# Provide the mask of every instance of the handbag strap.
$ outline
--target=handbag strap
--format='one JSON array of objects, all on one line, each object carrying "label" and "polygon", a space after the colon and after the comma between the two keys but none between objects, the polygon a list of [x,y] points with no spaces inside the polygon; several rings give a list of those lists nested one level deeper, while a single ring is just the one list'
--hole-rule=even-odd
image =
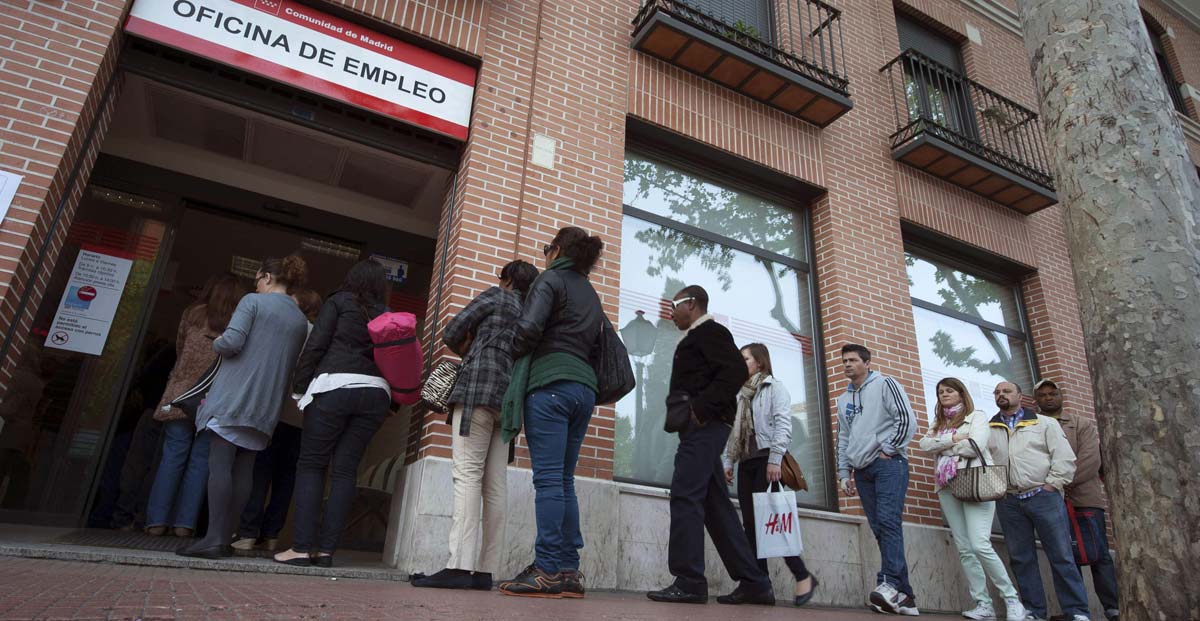
[{"label": "handbag strap", "polygon": [[983,454],[979,446],[976,441],[972,438],[968,438],[969,442],[975,451],[985,471],[988,466],[986,459]]},{"label": "handbag strap", "polygon": [[485,349],[490,346],[504,333],[508,330],[508,328],[504,328],[497,331],[476,350],[467,352],[467,355],[462,358],[460,364],[464,366],[477,355]]}]

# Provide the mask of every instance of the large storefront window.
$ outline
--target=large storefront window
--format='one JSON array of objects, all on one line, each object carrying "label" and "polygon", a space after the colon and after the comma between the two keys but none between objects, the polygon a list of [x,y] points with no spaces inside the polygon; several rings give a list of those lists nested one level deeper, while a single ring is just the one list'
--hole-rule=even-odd
[{"label": "large storefront window", "polygon": [[626,155],[619,328],[631,353],[639,380],[639,388],[617,404],[615,471],[617,478],[655,485],[669,485],[678,438],[662,430],[673,352],[682,335],[670,321],[669,300],[685,285],[700,284],[711,296],[710,308],[717,320],[730,329],[739,346],[761,341],[770,350],[775,377],[786,386],[792,397],[793,434],[791,447],[810,484],[810,490],[797,495],[800,504],[828,507],[832,499],[826,486],[827,420],[818,381],[819,358],[814,340],[811,277],[807,261],[806,216],[744,192],[727,188],[664,163],[635,154]]},{"label": "large storefront window", "polygon": [[1025,332],[1019,288],[1012,284],[973,275],[936,260],[910,253],[905,256],[912,300],[927,409],[926,422],[930,422],[936,401],[936,383],[946,377],[956,377],[964,382],[978,409],[988,412],[995,412],[993,393],[995,385],[1002,381],[1015,381],[1026,391],[1030,391],[1034,375],[1029,341]]}]

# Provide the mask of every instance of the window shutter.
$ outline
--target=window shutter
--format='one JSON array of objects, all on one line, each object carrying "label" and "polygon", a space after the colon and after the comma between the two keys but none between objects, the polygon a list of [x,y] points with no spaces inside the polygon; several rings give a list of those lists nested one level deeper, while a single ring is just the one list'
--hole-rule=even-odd
[{"label": "window shutter", "polygon": [[964,66],[959,45],[908,17],[901,15],[897,15],[897,25],[901,50],[914,49],[937,62],[961,74],[965,74]]}]

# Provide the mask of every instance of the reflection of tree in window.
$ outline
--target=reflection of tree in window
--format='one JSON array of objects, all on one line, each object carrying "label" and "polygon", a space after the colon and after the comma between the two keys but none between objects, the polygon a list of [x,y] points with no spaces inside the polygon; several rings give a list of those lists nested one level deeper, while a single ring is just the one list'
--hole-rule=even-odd
[{"label": "reflection of tree in window", "polygon": [[[633,181],[637,188],[633,197],[626,195],[626,202],[637,208],[639,199],[647,198],[652,190],[662,193],[673,220],[707,231],[713,231],[763,250],[792,258],[801,258],[800,232],[801,222],[798,215],[749,195],[718,187],[659,164],[630,157],[625,161],[625,178],[627,191]],[[707,269],[717,274],[725,291],[732,286],[731,268],[736,254],[731,248],[703,240],[674,229],[658,227],[637,233],[637,240],[656,250],[656,263],[647,268],[648,274],[677,273],[689,258],[694,257]],[[795,270],[755,255],[754,260],[770,275],[774,302],[770,316],[789,332],[798,334],[802,332],[787,315],[780,281]]]},{"label": "reflection of tree in window", "polygon": [[[990,282],[935,263],[926,263],[935,266],[935,281],[939,286],[938,293],[941,298],[940,306],[987,321],[980,308],[991,305],[1005,306],[1015,304],[1011,297],[1002,295],[1008,290]],[[973,346],[957,347],[953,337],[945,330],[939,329],[931,340],[934,353],[950,367],[966,367],[1000,377],[1007,377],[1014,367],[1008,344],[1003,341],[998,333],[979,327],[980,331],[991,347],[995,356],[995,361],[984,361]],[[913,287],[912,268],[916,266],[918,259],[910,254],[906,254],[906,262],[909,268],[909,286]]]},{"label": "reflection of tree in window", "polygon": [[924,86],[924,93],[928,100],[928,106],[924,105],[921,98],[922,94],[921,90],[910,72],[906,71],[904,76],[906,96],[910,123],[922,119],[934,122],[945,127],[950,127],[946,113],[947,105],[947,98],[940,88],[930,83],[926,82]]}]

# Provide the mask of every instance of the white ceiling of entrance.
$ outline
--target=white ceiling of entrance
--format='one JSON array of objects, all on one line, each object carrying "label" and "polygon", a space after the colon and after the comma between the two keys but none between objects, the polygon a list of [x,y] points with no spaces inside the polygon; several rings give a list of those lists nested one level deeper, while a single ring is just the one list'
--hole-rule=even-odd
[{"label": "white ceiling of entrance", "polygon": [[429,237],[435,237],[449,171],[174,88],[133,75],[127,76],[108,137],[101,148],[103,152],[266,195]]}]

